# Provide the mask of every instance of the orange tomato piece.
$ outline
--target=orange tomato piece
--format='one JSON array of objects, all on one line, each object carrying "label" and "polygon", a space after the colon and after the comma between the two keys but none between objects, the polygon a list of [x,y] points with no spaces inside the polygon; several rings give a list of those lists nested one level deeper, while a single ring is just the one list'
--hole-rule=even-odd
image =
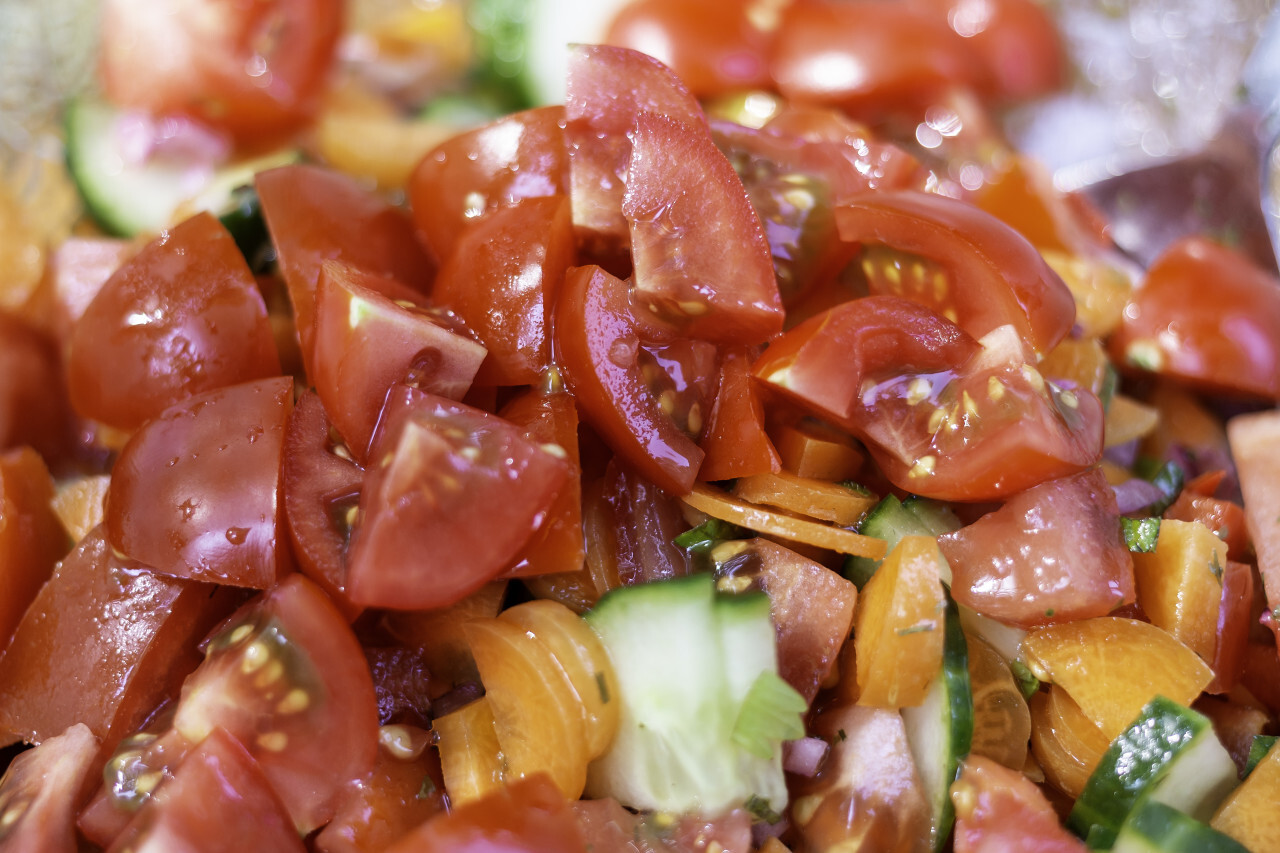
[{"label": "orange tomato piece", "polygon": [[854,638],[859,704],[893,708],[920,705],[942,665],[944,593],[939,577],[944,561],[934,538],[921,536],[907,536],[889,554],[863,589],[855,616]]},{"label": "orange tomato piece", "polygon": [[1033,696],[1030,703],[1031,721],[1031,745],[1036,759],[1042,768],[1048,781],[1055,787],[1072,798],[1078,797],[1109,745],[1109,741],[1099,728],[1087,717],[1061,687],[1051,685],[1047,691],[1042,691]]},{"label": "orange tomato piece", "polygon": [[465,682],[478,680],[479,676],[463,631],[463,624],[475,618],[496,617],[502,605],[508,585],[508,581],[492,581],[462,600],[446,608],[427,611],[388,611],[384,618],[384,625],[394,638],[406,646],[416,649],[422,654],[433,680],[443,685],[454,686]]},{"label": "orange tomato piece", "polygon": [[1217,642],[1217,625],[1222,597],[1222,578],[1227,562],[1228,545],[1202,523],[1166,519],[1161,522],[1156,549],[1148,553],[1134,553],[1133,558],[1138,602],[1153,624],[1163,628],[1198,654],[1202,660],[1212,663]]},{"label": "orange tomato piece", "polygon": [[796,514],[847,527],[854,525],[876,504],[877,499],[869,493],[857,491],[831,482],[784,473],[765,473],[740,478],[736,481],[733,491],[736,496],[752,503],[764,504]]},{"label": "orange tomato piece", "polygon": [[769,432],[780,456],[783,469],[798,476],[829,481],[837,481],[856,478],[865,462],[865,455],[851,435],[814,419],[805,418],[793,424],[781,424]]},{"label": "orange tomato piece", "polygon": [[991,645],[978,636],[967,636],[968,664],[974,710],[971,753],[984,756],[1019,772],[1025,765],[1031,728],[1031,717],[1027,702],[1006,661]]},{"label": "orange tomato piece", "polygon": [[1158,694],[1180,704],[1190,705],[1212,679],[1212,670],[1189,647],[1158,626],[1136,620],[1117,617],[1099,617],[1049,626],[1029,633],[1022,646],[1028,663],[1039,678],[1060,685],[1111,741],[1125,730],[1148,702]]},{"label": "orange tomato piece", "polygon": [[457,710],[435,718],[433,728],[436,734],[444,785],[452,804],[458,806],[477,800],[501,788],[503,784],[502,759],[492,710],[487,697],[482,697]]},{"label": "orange tomato piece", "polygon": [[1210,822],[1212,827],[1230,836],[1252,851],[1280,851],[1280,809],[1275,808],[1280,799],[1280,749],[1273,747],[1238,788],[1234,790],[1220,806]]}]

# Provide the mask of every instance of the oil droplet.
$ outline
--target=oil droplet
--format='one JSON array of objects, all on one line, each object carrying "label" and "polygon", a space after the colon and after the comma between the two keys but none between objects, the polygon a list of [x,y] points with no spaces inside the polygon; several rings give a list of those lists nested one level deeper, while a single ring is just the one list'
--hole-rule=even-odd
[{"label": "oil droplet", "polygon": [[245,542],[249,531],[248,528],[232,527],[226,530],[225,534],[227,541],[234,545],[240,545]]}]

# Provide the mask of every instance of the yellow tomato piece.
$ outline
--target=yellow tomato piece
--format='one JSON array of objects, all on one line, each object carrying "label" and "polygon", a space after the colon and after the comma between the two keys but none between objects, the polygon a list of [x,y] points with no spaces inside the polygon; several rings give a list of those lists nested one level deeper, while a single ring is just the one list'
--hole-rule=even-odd
[{"label": "yellow tomato piece", "polygon": [[1100,258],[1091,258],[1043,248],[1041,253],[1045,261],[1062,279],[1076,300],[1076,321],[1086,335],[1100,337],[1108,335],[1120,325],[1122,313],[1132,289],[1132,278],[1122,270]]},{"label": "yellow tomato piece", "polygon": [[1156,549],[1149,553],[1134,553],[1133,558],[1138,602],[1152,623],[1164,629],[1193,650],[1207,663],[1212,663],[1216,646],[1217,624],[1222,598],[1222,574],[1227,562],[1227,544],[1202,523],[1166,519],[1161,522]]},{"label": "yellow tomato piece", "polygon": [[457,710],[435,718],[432,724],[440,757],[444,784],[452,805],[457,806],[479,799],[503,786],[502,760],[492,710],[487,698],[482,697]]},{"label": "yellow tomato piece", "polygon": [[546,645],[512,623],[496,618],[472,621],[462,626],[493,712],[499,745],[506,762],[506,778],[515,779],[543,772],[548,774],[568,799],[579,799],[585,786],[587,760],[586,711],[567,676]]},{"label": "yellow tomato piece", "polygon": [[1219,417],[1208,410],[1193,394],[1170,382],[1162,382],[1157,384],[1145,402],[1159,412],[1158,426],[1142,443],[1142,454],[1157,459],[1167,458],[1169,451],[1177,446],[1200,448],[1217,448],[1225,453],[1228,448],[1226,432]]},{"label": "yellow tomato piece", "polygon": [[831,482],[784,473],[764,473],[737,479],[733,491],[736,496],[755,504],[765,504],[796,514],[843,526],[854,526],[878,501],[870,493],[861,493]]},{"label": "yellow tomato piece", "polygon": [[974,710],[971,752],[990,758],[1007,767],[1020,771],[1025,765],[1031,731],[1031,717],[1027,702],[1006,661],[990,644],[975,636],[966,636],[969,669]]},{"label": "yellow tomato piece", "polygon": [[1066,379],[1097,394],[1101,392],[1105,383],[1110,362],[1105,350],[1099,340],[1093,337],[1074,338],[1069,336],[1055,346],[1040,363],[1039,370],[1043,376],[1053,379]]},{"label": "yellow tomato piece", "polygon": [[610,744],[617,729],[620,707],[617,682],[608,654],[596,633],[584,620],[563,604],[546,600],[535,600],[518,605],[502,612],[499,617],[517,626],[544,644],[563,670],[585,710],[586,720],[587,757],[591,759],[603,754]]},{"label": "yellow tomato piece", "polygon": [[1109,745],[1109,741],[1099,728],[1087,717],[1061,687],[1051,685],[1047,691],[1043,690],[1032,697],[1030,704],[1031,722],[1031,746],[1035,757],[1052,785],[1073,799],[1078,797]]},{"label": "yellow tomato piece", "polygon": [[78,542],[92,529],[102,522],[104,511],[104,501],[110,482],[110,475],[103,474],[78,477],[58,486],[53,502],[53,508],[73,541]]},{"label": "yellow tomato piece", "polygon": [[1212,670],[1187,646],[1157,626],[1136,620],[1116,617],[1100,617],[1044,627],[1028,634],[1022,646],[1028,664],[1039,678],[1060,685],[1111,741],[1129,726],[1151,699],[1160,694],[1179,704],[1190,705],[1212,679]]},{"label": "yellow tomato piece", "polygon": [[1234,790],[1221,805],[1211,821],[1212,827],[1230,836],[1255,853],[1280,853],[1280,790],[1280,749],[1273,746],[1239,787]]},{"label": "yellow tomato piece", "polygon": [[903,538],[884,560],[858,597],[854,635],[859,704],[893,708],[922,704],[931,683],[941,669],[944,639],[943,623],[945,600],[940,577],[943,561],[935,539],[924,536],[909,536]]},{"label": "yellow tomato piece", "polygon": [[383,623],[392,636],[405,645],[420,651],[433,680],[455,685],[478,680],[479,676],[463,631],[463,625],[474,618],[495,617],[499,611],[508,586],[508,581],[493,581],[455,604],[445,608],[428,611],[387,611]]},{"label": "yellow tomato piece", "polygon": [[1147,436],[1156,429],[1160,416],[1156,409],[1121,394],[1116,394],[1113,398],[1107,410],[1105,422],[1105,443],[1107,447],[1115,447]]}]

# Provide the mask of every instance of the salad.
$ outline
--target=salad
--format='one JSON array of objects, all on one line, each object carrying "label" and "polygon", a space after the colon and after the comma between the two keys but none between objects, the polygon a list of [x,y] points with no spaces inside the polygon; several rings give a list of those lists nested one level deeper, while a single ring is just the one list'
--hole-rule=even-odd
[{"label": "salad", "polygon": [[810,0],[600,3],[109,0],[101,7],[98,81],[58,105],[66,167],[6,170],[0,301],[0,651],[0,850],[560,851],[1268,851],[1280,836],[1280,658],[1273,607],[1280,597],[1280,289],[1274,270],[1219,232],[1182,237],[1144,267],[1115,246],[1104,217],[1003,137],[1001,115],[1063,86],[1070,69],[1052,18],[1034,0]]}]

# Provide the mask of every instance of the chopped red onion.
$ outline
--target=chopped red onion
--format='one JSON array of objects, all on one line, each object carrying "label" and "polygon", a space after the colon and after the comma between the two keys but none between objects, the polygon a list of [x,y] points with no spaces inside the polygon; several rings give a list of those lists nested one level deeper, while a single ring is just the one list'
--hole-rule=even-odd
[{"label": "chopped red onion", "polygon": [[1165,495],[1158,486],[1140,478],[1132,478],[1122,483],[1112,486],[1120,513],[1125,514],[1140,510],[1162,499]]},{"label": "chopped red onion", "polygon": [[808,777],[815,776],[827,757],[830,747],[826,740],[816,737],[807,737],[783,743],[783,766],[787,772]]}]

